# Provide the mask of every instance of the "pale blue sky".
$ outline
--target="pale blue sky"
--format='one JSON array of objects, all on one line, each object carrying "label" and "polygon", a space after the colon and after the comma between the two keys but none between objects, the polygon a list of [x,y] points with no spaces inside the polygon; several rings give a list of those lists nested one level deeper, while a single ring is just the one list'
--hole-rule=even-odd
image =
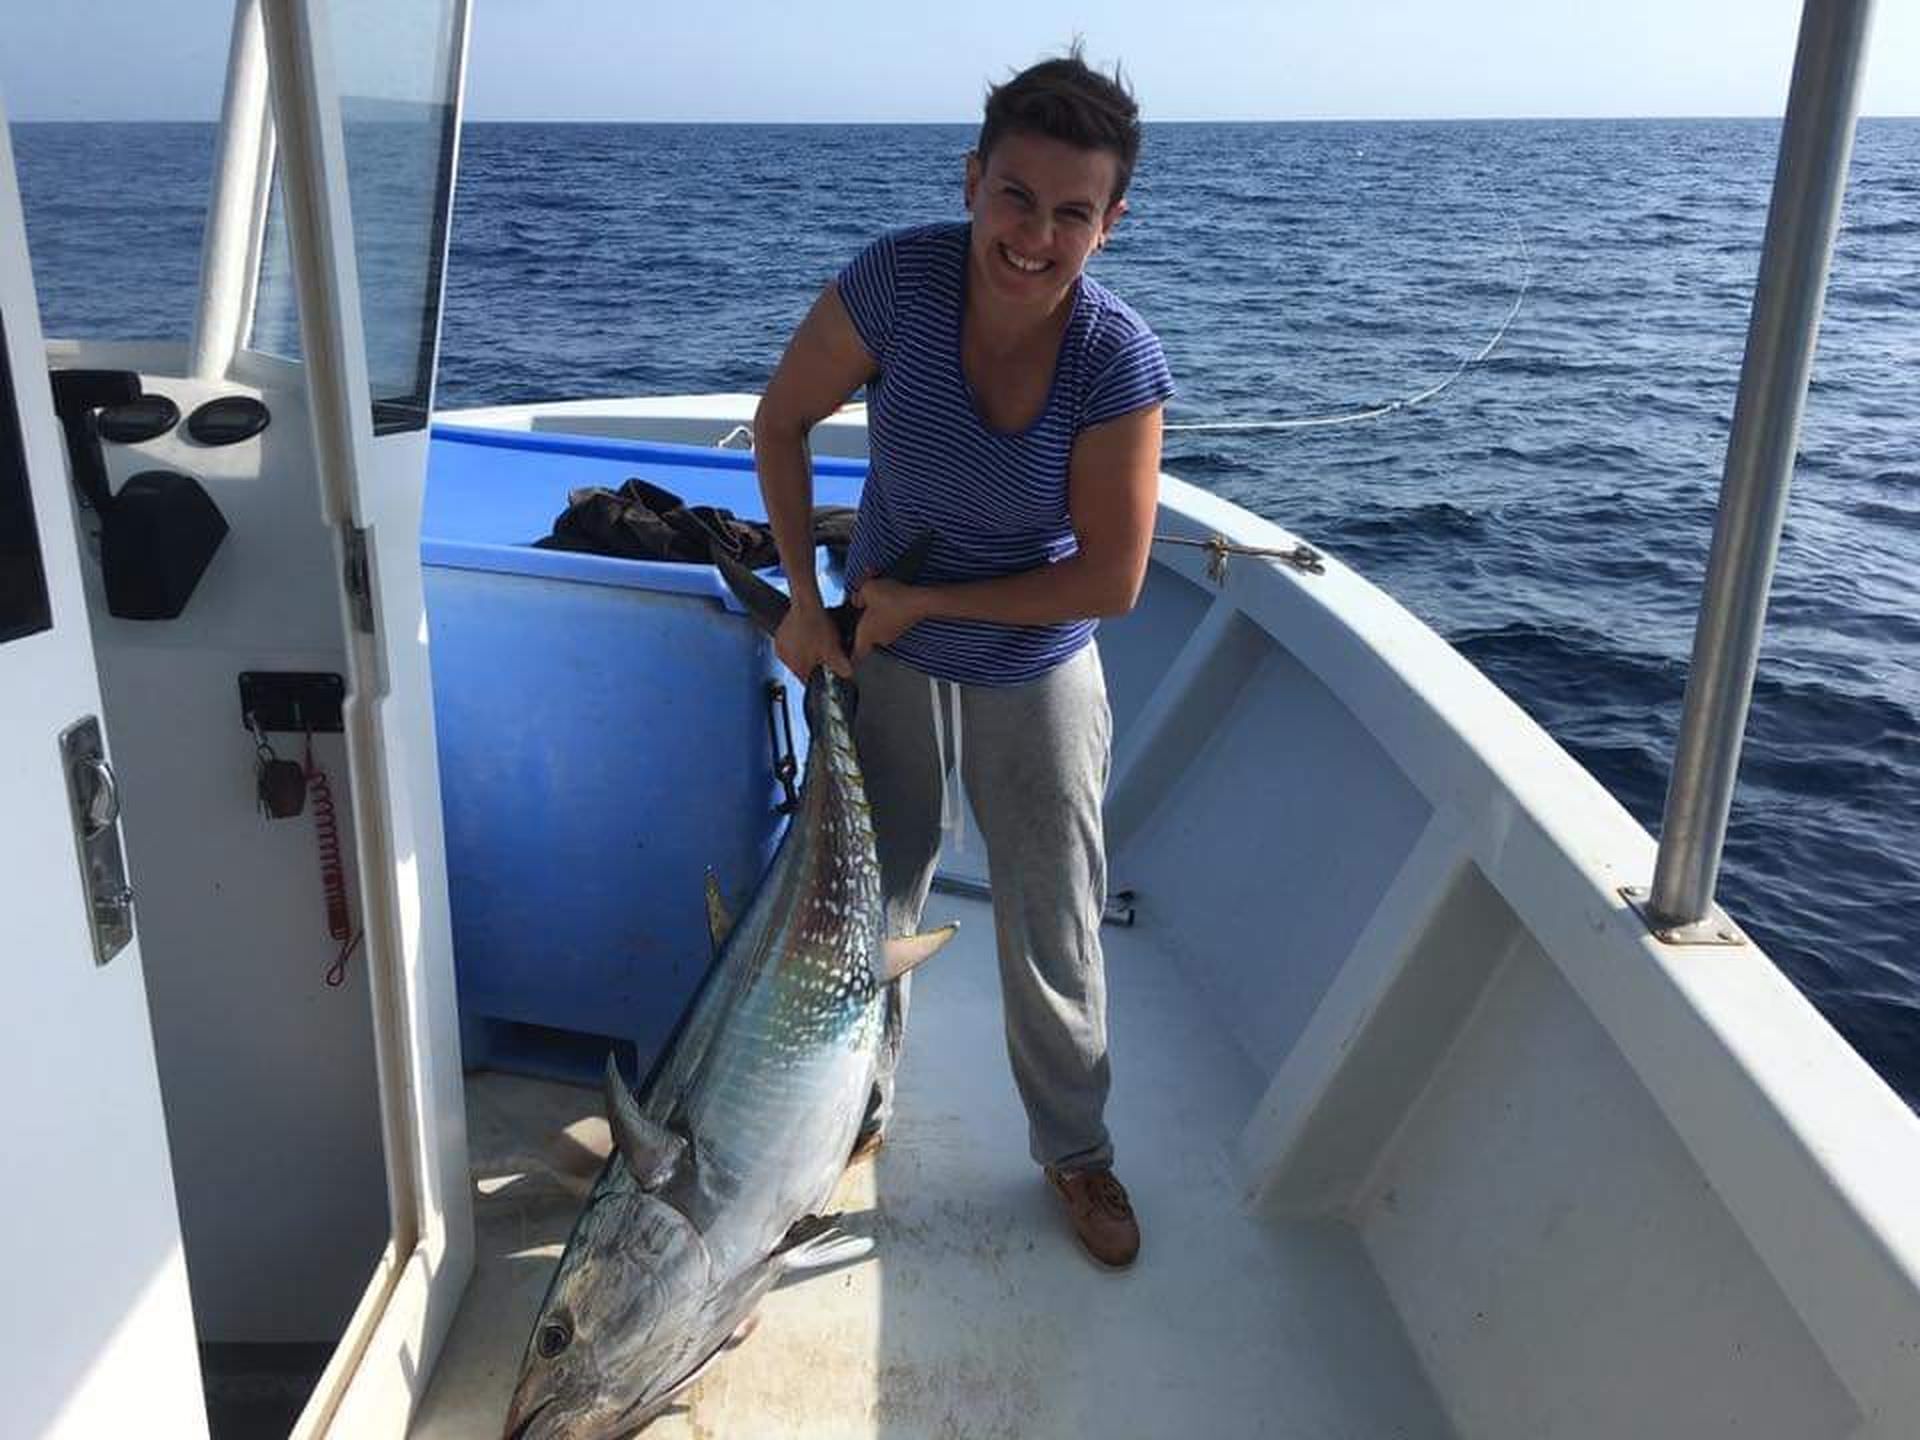
[{"label": "pale blue sky", "polygon": [[[1798,0],[1290,0],[968,0],[924,9],[910,4],[744,0],[654,6],[633,0],[475,0],[468,111],[472,119],[973,121],[984,84],[1084,34],[1090,59],[1124,62],[1150,119],[1440,118],[1493,116],[1770,115],[1783,107],[1799,10]],[[84,5],[0,0],[0,90],[14,119],[212,119],[217,112],[231,8],[221,0],[89,0]],[[1864,113],[1920,115],[1920,3],[1881,0],[1864,99]]]}]

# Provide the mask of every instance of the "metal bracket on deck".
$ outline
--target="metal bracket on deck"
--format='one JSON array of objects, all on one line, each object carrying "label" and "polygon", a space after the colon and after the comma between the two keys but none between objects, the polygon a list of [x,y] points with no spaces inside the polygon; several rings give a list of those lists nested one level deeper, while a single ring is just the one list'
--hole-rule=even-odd
[{"label": "metal bracket on deck", "polygon": [[1655,937],[1664,943],[1674,945],[1740,946],[1748,943],[1747,937],[1717,905],[1712,906],[1702,920],[1679,926],[1664,926],[1656,922],[1649,909],[1650,891],[1646,886],[1624,886],[1618,891]]}]

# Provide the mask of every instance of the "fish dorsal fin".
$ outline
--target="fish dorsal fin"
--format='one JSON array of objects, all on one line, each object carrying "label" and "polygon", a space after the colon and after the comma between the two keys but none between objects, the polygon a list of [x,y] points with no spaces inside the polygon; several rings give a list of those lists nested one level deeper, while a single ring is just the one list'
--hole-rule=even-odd
[{"label": "fish dorsal fin", "polygon": [[778,630],[790,607],[790,599],[717,545],[712,545],[711,558],[718,568],[725,583],[755,622],[770,636]]},{"label": "fish dorsal fin", "polygon": [[936,532],[926,531],[921,533],[893,563],[882,572],[889,578],[907,584],[916,583],[930,556],[938,538]]},{"label": "fish dorsal fin", "polygon": [[673,1173],[685,1150],[685,1140],[646,1117],[609,1053],[605,1081],[605,1093],[609,1121],[615,1145],[630,1173],[643,1190],[655,1190]]},{"label": "fish dorsal fin", "polygon": [[705,874],[705,902],[712,954],[717,959],[734,924],[721,893],[715,873],[710,868]]},{"label": "fish dorsal fin", "polygon": [[935,930],[910,936],[890,938],[884,941],[879,958],[878,977],[881,983],[888,983],[911,971],[943,947],[957,933],[958,923],[950,923]]}]

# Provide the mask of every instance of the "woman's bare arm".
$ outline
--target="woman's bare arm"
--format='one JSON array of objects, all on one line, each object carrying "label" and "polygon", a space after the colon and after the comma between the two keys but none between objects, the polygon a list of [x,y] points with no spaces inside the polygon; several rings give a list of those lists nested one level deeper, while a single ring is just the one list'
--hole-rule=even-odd
[{"label": "woman's bare arm", "polygon": [[841,675],[851,674],[850,664],[823,609],[814,567],[811,463],[806,439],[812,427],[837,409],[858,388],[877,373],[877,363],[864,346],[833,284],[827,285],[793,335],[757,409],[754,422],[755,462],[761,490],[794,604],[774,643],[782,661],[803,678],[822,663]]}]

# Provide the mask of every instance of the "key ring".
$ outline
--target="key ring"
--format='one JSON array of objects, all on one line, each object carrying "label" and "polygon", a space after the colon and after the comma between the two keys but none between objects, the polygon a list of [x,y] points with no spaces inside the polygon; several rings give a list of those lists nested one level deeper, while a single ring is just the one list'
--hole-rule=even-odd
[{"label": "key ring", "polygon": [[246,715],[247,725],[254,738],[257,758],[263,764],[278,760],[278,756],[264,734],[256,715],[250,711]]}]

